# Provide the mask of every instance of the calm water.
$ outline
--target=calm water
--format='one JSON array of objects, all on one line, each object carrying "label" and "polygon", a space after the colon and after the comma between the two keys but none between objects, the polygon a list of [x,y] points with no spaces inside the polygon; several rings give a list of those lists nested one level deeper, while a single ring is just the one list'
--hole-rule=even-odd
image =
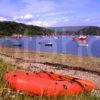
[{"label": "calm water", "polygon": [[[54,37],[50,36],[52,37],[45,36],[39,37],[41,36],[33,36],[35,37],[31,37],[15,38],[10,38],[12,37],[4,38],[0,39],[0,45],[6,46],[9,47],[24,49],[26,49],[30,51],[35,51],[50,52],[62,53],[67,54],[81,55],[86,56],[100,57],[100,35],[99,37],[93,36],[89,36],[86,42],[88,43],[88,47],[82,46],[78,46],[83,43],[81,42],[74,41],[73,42],[72,37],[68,36],[62,36]],[[45,46],[46,43],[51,43],[54,45],[50,46]],[[15,43],[15,45],[18,44],[22,44],[22,46],[14,46]]]}]

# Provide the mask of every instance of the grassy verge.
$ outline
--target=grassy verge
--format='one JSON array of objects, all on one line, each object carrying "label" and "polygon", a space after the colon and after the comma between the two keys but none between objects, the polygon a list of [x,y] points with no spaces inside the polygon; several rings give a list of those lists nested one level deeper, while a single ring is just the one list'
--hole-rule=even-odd
[{"label": "grassy verge", "polygon": [[17,92],[12,90],[5,85],[2,79],[3,74],[7,71],[9,71],[15,69],[16,67],[6,64],[1,60],[0,61],[0,100],[100,100],[100,97],[93,96],[89,93],[90,94],[86,94],[74,95],[69,97],[65,96],[50,97],[40,96],[35,96],[37,95],[30,96],[26,94]]}]

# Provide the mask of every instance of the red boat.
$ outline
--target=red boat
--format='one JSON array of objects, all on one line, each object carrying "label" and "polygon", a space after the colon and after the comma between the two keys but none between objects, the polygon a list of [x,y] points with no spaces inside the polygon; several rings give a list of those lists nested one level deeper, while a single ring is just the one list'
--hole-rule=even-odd
[{"label": "red boat", "polygon": [[15,71],[12,71],[5,73],[4,78],[3,76],[4,81],[6,84],[7,85],[13,89],[17,91],[17,90],[22,91],[31,95],[31,94],[34,95],[34,94],[39,95],[54,96],[61,95],[65,95],[69,96],[75,94],[79,94],[85,92],[90,92],[91,90],[96,88],[96,85],[90,81],[86,80],[81,80],[81,79],[68,76],[61,75],[59,74],[44,72],[35,73],[29,72]]},{"label": "red boat", "polygon": [[78,40],[83,41],[87,39],[87,36],[81,35],[82,36],[77,37],[79,36],[75,37],[77,36],[73,37],[73,40],[76,40],[74,41]]}]

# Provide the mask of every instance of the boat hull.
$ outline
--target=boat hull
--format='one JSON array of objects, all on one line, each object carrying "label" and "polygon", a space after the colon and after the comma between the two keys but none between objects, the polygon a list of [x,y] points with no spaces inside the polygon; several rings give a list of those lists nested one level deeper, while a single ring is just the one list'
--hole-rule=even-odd
[{"label": "boat hull", "polygon": [[[6,73],[3,78],[6,84],[13,89],[17,91],[22,91],[29,94],[34,95],[34,94],[39,95],[54,96],[61,95],[65,95],[69,96],[75,94],[79,94],[84,92],[88,92],[92,90],[94,87],[95,89],[95,84],[92,83],[92,82],[85,80],[86,81],[79,79],[68,76],[67,78],[67,76],[63,76],[58,74],[42,72],[40,73],[23,72],[19,71],[11,71],[7,73]],[[89,82],[89,84],[87,84],[85,83]],[[87,85],[86,87],[84,86]]]}]

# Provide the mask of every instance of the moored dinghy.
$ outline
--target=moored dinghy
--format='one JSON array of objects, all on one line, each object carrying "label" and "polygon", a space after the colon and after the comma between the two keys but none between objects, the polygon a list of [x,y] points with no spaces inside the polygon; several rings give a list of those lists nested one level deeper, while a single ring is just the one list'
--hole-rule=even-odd
[{"label": "moored dinghy", "polygon": [[71,38],[75,41],[83,41],[87,39],[87,36],[81,35],[79,36],[75,36]]},{"label": "moored dinghy", "polygon": [[11,71],[6,73],[5,74],[3,78],[6,84],[12,88],[13,89],[17,91],[17,90],[22,91],[29,94],[43,95],[50,96],[65,95],[69,96],[75,94],[79,94],[85,92],[90,92],[91,90],[96,88],[96,85],[90,81],[86,80],[83,80],[76,78],[68,76],[61,75],[59,74],[44,72],[35,73],[29,72],[15,71]]},{"label": "moored dinghy", "polygon": [[45,46],[52,46],[54,45],[50,42],[48,43],[46,43]]}]

